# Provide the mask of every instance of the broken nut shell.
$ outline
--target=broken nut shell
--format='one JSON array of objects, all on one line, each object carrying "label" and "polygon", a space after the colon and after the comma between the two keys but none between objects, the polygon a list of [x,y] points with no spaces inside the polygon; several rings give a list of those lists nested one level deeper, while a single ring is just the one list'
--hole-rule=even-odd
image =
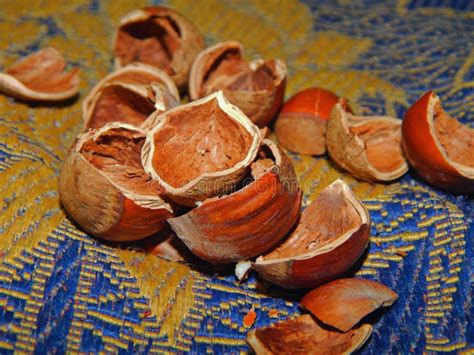
[{"label": "broken nut shell", "polygon": [[402,126],[403,146],[410,163],[422,177],[434,186],[451,192],[462,193],[474,193],[474,129],[462,124],[454,118],[450,117],[443,109],[439,98],[434,92],[428,91],[417,102],[413,104],[405,114]]},{"label": "broken nut shell", "polygon": [[349,354],[360,348],[368,339],[372,332],[372,326],[367,323],[346,333],[342,333],[321,327],[310,315],[306,314],[293,319],[284,320],[273,325],[252,330],[247,334],[247,343],[250,345],[257,355],[284,354]]},{"label": "broken nut shell", "polygon": [[139,62],[151,65],[165,71],[174,81],[178,87],[182,91],[187,87],[189,70],[195,57],[204,47],[204,39],[195,25],[188,19],[177,11],[167,7],[157,6],[148,7],[128,13],[121,20],[114,39],[114,52],[116,69],[133,62]]},{"label": "broken nut shell", "polygon": [[205,201],[199,206],[184,215],[167,220],[178,236],[194,254],[205,260],[219,264],[235,262],[256,256],[268,250],[280,241],[289,231],[296,222],[300,214],[301,194],[292,165],[287,156],[272,141],[264,140],[263,146],[267,148],[269,156],[256,161],[253,165],[252,174],[254,178],[252,182],[231,194]]},{"label": "broken nut shell", "polygon": [[361,256],[368,245],[370,230],[370,217],[366,209],[353,193],[347,184],[341,180],[337,180],[322,191],[320,195],[303,212],[294,232],[279,246],[268,254],[261,256],[253,263],[253,267],[261,277],[284,288],[303,288],[314,287],[335,278],[349,269]]},{"label": "broken nut shell", "polygon": [[163,112],[178,105],[180,101],[178,89],[172,80],[164,71],[142,63],[132,63],[113,72],[100,81],[95,86],[84,100],[82,106],[84,126],[84,130],[91,128],[99,128],[109,122],[117,121],[137,125],[142,124],[150,114],[156,110]]},{"label": "broken nut shell", "polygon": [[177,107],[159,115],[151,115],[147,124],[153,128],[147,133],[147,137],[142,154],[143,165],[145,169],[163,188],[164,194],[178,203],[188,206],[195,206],[196,202],[230,191],[243,178],[258,152],[262,138],[260,130],[245,115],[241,110],[227,101],[222,92],[217,92],[206,97]]},{"label": "broken nut shell", "polygon": [[[313,155],[323,155],[326,151],[326,131],[327,123],[333,108],[339,101],[339,97],[330,91],[320,88],[308,88],[297,93],[290,98],[282,107],[275,124],[275,133],[280,144],[288,150],[302,154]],[[347,105],[346,110],[352,112],[351,108]]]},{"label": "broken nut shell", "polygon": [[345,278],[336,280],[321,286],[311,291],[304,296],[300,303],[303,307],[309,311],[321,321],[343,332],[346,332],[353,328],[360,320],[380,307],[384,307],[392,305],[397,299],[398,295],[388,287],[384,285],[374,281],[358,278]]},{"label": "broken nut shell", "polygon": [[407,172],[408,166],[403,154],[401,142],[401,120],[383,116],[370,116],[362,117],[353,115],[345,109],[343,103],[338,103],[333,109],[328,124],[326,138],[328,152],[331,158],[340,166],[358,178],[369,181],[390,181],[398,178]]},{"label": "broken nut shell", "polygon": [[60,53],[52,47],[48,47],[31,54],[26,57],[21,59],[8,68],[5,73],[0,73],[0,91],[18,99],[37,101],[60,101],[65,100],[74,96],[79,92],[79,69],[75,68],[68,72],[65,71],[66,63]]},{"label": "broken nut shell", "polygon": [[131,241],[146,237],[160,230],[173,213],[172,207],[161,198],[159,185],[151,180],[143,170],[140,153],[145,139],[145,132],[133,126],[121,123],[110,123],[98,130],[91,130],[78,136],[67,157],[62,168],[59,180],[59,191],[61,202],[68,213],[83,230],[97,237],[114,241]]},{"label": "broken nut shell", "polygon": [[218,90],[222,90],[229,101],[238,107],[256,124],[260,127],[267,126],[276,114],[283,101],[286,83],[287,68],[284,62],[280,60],[266,60],[258,59],[249,63],[243,59],[243,46],[237,41],[226,41],[205,49],[195,59],[190,70],[189,93],[192,100],[198,99]]}]

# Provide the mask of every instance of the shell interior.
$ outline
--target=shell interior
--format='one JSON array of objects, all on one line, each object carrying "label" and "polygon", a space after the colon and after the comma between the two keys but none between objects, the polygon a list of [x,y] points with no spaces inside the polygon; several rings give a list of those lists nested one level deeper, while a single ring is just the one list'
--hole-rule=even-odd
[{"label": "shell interior", "polygon": [[406,163],[402,152],[400,124],[397,120],[377,119],[377,117],[369,118],[361,118],[361,122],[358,121],[359,117],[354,116],[347,112],[350,132],[358,136],[364,142],[367,158],[370,164],[379,171],[385,173],[389,173],[398,169]]},{"label": "shell interior", "polygon": [[153,167],[157,174],[169,185],[178,188],[187,184],[204,173],[212,173],[222,171],[233,167],[245,158],[253,141],[252,135],[240,124],[235,121],[225,112],[220,108],[216,99],[212,99],[198,106],[194,106],[168,112],[164,124],[154,133],[154,144],[155,148],[152,161]]},{"label": "shell interior", "polygon": [[106,129],[93,139],[86,140],[80,149],[80,153],[88,162],[105,175],[117,186],[122,190],[128,192],[141,195],[157,195],[157,186],[151,182],[150,178],[143,169],[141,161],[141,150],[145,141],[145,134],[143,133],[122,127]]},{"label": "shell interior", "polygon": [[170,16],[150,16],[145,18],[139,19],[123,24],[120,28],[118,32],[115,49],[115,55],[120,58],[121,66],[136,61],[148,64],[162,69],[171,75],[175,74],[171,64],[174,52],[180,47],[181,42],[179,26]]},{"label": "shell interior", "polygon": [[110,122],[117,121],[137,125],[142,124],[151,113],[156,109],[151,99],[143,96],[139,93],[132,90],[128,87],[118,83],[106,85],[99,93],[87,124],[87,128],[99,128]]},{"label": "shell interior", "polygon": [[32,91],[52,94],[56,93],[60,93],[72,90],[78,85],[79,81],[77,74],[80,69],[76,68],[68,72],[65,71],[66,67],[66,63],[60,53],[53,48],[49,47],[32,54],[18,61],[5,71],[7,74],[15,78]]},{"label": "shell interior", "polygon": [[454,162],[472,169],[474,169],[474,155],[472,154],[474,151],[474,129],[462,124],[457,120],[449,116],[443,109],[438,100],[434,107],[433,125],[438,140],[445,152],[448,158]]},{"label": "shell interior", "polygon": [[356,350],[362,346],[370,336],[372,329],[371,325],[365,324],[346,333],[342,333],[321,327],[310,315],[305,314],[294,319],[290,319],[282,321],[267,327],[259,328],[250,332],[247,338],[247,340],[257,354],[284,354],[288,353],[295,354],[348,354]]},{"label": "shell interior", "polygon": [[360,212],[351,200],[347,198],[341,185],[335,183],[327,188],[303,211],[299,222],[295,230],[289,238],[277,248],[270,253],[262,257],[260,261],[266,261],[291,258],[291,259],[309,257],[331,249],[353,231],[359,228],[361,224],[366,222],[361,216]]},{"label": "shell interior", "polygon": [[230,91],[260,91],[271,90],[275,85],[275,81],[278,80],[275,60],[264,61],[258,60],[248,63],[241,58],[240,48],[231,48],[220,55],[211,65],[204,77],[204,82],[201,95],[202,96],[220,89],[226,89]]}]

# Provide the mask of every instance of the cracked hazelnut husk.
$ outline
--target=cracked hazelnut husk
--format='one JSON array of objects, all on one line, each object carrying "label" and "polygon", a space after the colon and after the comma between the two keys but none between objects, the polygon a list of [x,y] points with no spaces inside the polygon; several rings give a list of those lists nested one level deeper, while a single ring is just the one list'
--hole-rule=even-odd
[{"label": "cracked hazelnut husk", "polygon": [[342,333],[321,327],[310,315],[306,314],[293,319],[284,320],[269,326],[255,329],[249,332],[247,336],[247,343],[250,345],[257,355],[284,354],[319,354],[323,355],[332,354],[348,354],[353,352],[360,348],[368,339],[372,332],[372,326],[367,323],[346,333]]},{"label": "cracked hazelnut husk", "polygon": [[205,260],[218,264],[235,262],[256,256],[266,251],[275,245],[288,233],[299,217],[301,204],[301,194],[292,165],[289,159],[275,143],[269,140],[264,140],[260,154],[256,161],[252,165],[250,179],[244,179],[243,187],[230,194],[205,200],[200,205],[184,215],[167,220],[178,236],[194,254]]},{"label": "cracked hazelnut husk", "polygon": [[79,90],[79,68],[74,68],[68,72],[65,70],[66,64],[63,57],[58,51],[51,47],[47,47],[29,55],[21,59],[8,68],[4,73],[0,73],[0,91],[18,99],[37,101],[61,101],[75,96]]},{"label": "cracked hazelnut husk", "polygon": [[189,70],[195,57],[205,47],[203,38],[196,26],[187,18],[175,10],[166,7],[156,6],[133,11],[123,17],[115,34],[114,45],[115,64],[117,68],[133,62],[139,62],[148,64],[163,70],[172,78],[178,87],[182,91],[187,87]]},{"label": "cracked hazelnut husk", "polygon": [[407,172],[408,166],[402,150],[401,139],[401,120],[384,116],[356,116],[346,110],[343,103],[338,103],[333,109],[328,124],[326,138],[328,152],[331,158],[340,166],[358,178],[369,181],[390,181],[398,178]]},{"label": "cracked hazelnut husk", "polygon": [[[142,85],[114,82],[103,86],[96,94],[90,104],[90,108],[84,119],[84,129],[94,128],[98,129],[108,123],[113,122],[120,122],[137,126],[144,125],[148,117],[157,110],[159,114],[165,111],[156,108],[176,107],[177,103],[173,99],[168,100],[162,96],[166,94],[166,90],[161,84]],[[163,106],[163,100],[166,100],[167,104]]]},{"label": "cracked hazelnut husk", "polygon": [[351,190],[347,184],[341,180],[337,180],[323,190],[319,196],[304,210],[294,232],[280,245],[269,253],[258,258],[253,264],[253,268],[263,278],[282,287],[289,288],[306,288],[313,287],[332,280],[346,271],[359,259],[368,245],[370,230],[370,217],[367,211]]},{"label": "cracked hazelnut husk", "polygon": [[145,132],[131,125],[113,122],[97,130],[91,130],[78,136],[67,157],[62,168],[59,181],[59,190],[61,202],[68,213],[79,226],[88,233],[104,239],[115,241],[131,241],[146,237],[160,230],[173,213],[171,206],[160,197],[160,186],[147,175],[143,169],[141,162],[141,150],[145,141]]},{"label": "cracked hazelnut husk", "polygon": [[304,296],[300,303],[303,307],[309,311],[322,322],[343,332],[346,332],[353,328],[360,320],[380,307],[386,307],[391,305],[397,300],[398,296],[396,293],[386,286],[374,281],[358,278],[345,278],[336,280],[321,286],[311,291]]},{"label": "cracked hazelnut husk", "polygon": [[99,128],[109,122],[117,121],[137,125],[142,124],[149,115],[156,110],[163,112],[178,105],[180,101],[179,92],[171,78],[163,71],[148,65],[140,63],[132,63],[109,74],[96,85],[84,100],[82,105],[84,129],[93,128]]},{"label": "cracked hazelnut husk", "polygon": [[403,146],[410,163],[422,177],[434,186],[454,193],[474,193],[474,129],[462,124],[444,111],[439,98],[434,92],[428,91],[417,102],[413,104],[405,114],[402,126]]},{"label": "cracked hazelnut husk", "polygon": [[268,125],[279,109],[283,101],[286,83],[287,68],[284,62],[280,60],[268,60],[258,59],[249,63],[243,59],[243,47],[239,42],[231,41],[226,41],[206,49],[199,54],[194,61],[190,70],[189,87],[189,94],[193,100],[207,95],[218,90],[222,90],[230,102],[237,106],[256,124],[260,127]]},{"label": "cracked hazelnut husk", "polygon": [[172,109],[159,115],[151,115],[149,119],[152,127],[148,132],[142,155],[144,169],[163,187],[164,194],[178,203],[188,206],[195,206],[196,202],[231,191],[242,179],[256,156],[262,139],[260,130],[245,115],[241,110],[227,101],[222,92],[217,92],[206,97]]},{"label": "cracked hazelnut husk", "polygon": [[[281,110],[275,123],[275,133],[280,144],[288,150],[302,154],[313,155],[323,155],[326,151],[326,131],[327,123],[333,108],[339,101],[339,97],[330,91],[320,88],[309,88],[299,92],[294,95],[283,105]],[[352,112],[351,108],[347,105],[346,110]]]}]

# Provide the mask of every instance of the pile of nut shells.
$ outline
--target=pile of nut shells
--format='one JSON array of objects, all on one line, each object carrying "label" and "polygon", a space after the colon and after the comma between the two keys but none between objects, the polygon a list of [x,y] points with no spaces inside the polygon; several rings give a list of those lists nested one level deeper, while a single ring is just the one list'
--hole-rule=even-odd
[{"label": "pile of nut shells", "polygon": [[[369,181],[389,181],[397,179],[407,172],[409,162],[423,178],[435,186],[454,192],[474,192],[474,130],[461,124],[442,109],[439,98],[432,92],[425,93],[407,112],[403,120],[381,116],[357,117],[346,100],[323,88],[310,88],[297,93],[283,105],[287,75],[286,63],[280,59],[245,61],[241,44],[235,41],[222,42],[206,48],[202,35],[191,21],[173,9],[162,7],[150,7],[131,12],[122,18],[114,36],[113,53],[116,70],[98,82],[83,101],[83,130],[70,149],[60,174],[59,189],[62,205],[78,226],[95,237],[116,242],[143,240],[161,232],[163,243],[151,247],[156,254],[172,260],[184,260],[175,245],[181,243],[197,257],[215,266],[236,264],[236,276],[242,280],[251,269],[268,282],[289,289],[318,287],[301,299],[302,310],[310,313],[250,332],[247,341],[257,353],[275,353],[291,351],[314,353],[335,353],[355,351],[369,338],[372,327],[360,320],[379,307],[391,305],[397,298],[396,293],[376,282],[360,279],[338,279],[361,258],[369,242],[371,217],[363,204],[343,180],[334,181],[302,212],[302,193],[292,164],[282,147],[301,154],[321,155],[326,153],[342,168],[358,178]],[[0,75],[0,90],[23,100],[60,101],[78,94],[78,69],[67,72],[65,61],[55,49],[46,48],[21,60]],[[278,143],[266,137],[273,123]],[[189,102],[183,104],[181,95],[188,95]]]}]

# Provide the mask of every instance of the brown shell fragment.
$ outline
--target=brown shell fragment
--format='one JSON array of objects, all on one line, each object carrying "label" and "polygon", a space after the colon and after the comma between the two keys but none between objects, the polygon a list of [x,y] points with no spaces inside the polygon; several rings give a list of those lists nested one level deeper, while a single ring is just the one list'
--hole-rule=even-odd
[{"label": "brown shell fragment", "polygon": [[84,129],[89,129],[91,128],[98,129],[111,122],[120,122],[133,125],[138,126],[145,122],[149,115],[155,111],[154,100],[154,94],[152,87],[148,88],[144,86],[120,83],[113,83],[103,86],[101,89],[94,97],[89,110],[84,118]]},{"label": "brown shell fragment", "polygon": [[145,173],[141,164],[141,150],[145,140],[145,133],[136,127],[121,123],[116,122],[108,124],[99,130],[91,130],[78,136],[64,163],[59,180],[59,190],[61,202],[68,213],[80,227],[89,233],[101,238],[116,241],[131,241],[146,237],[160,230],[168,218],[172,216],[172,208],[160,196],[160,186]]},{"label": "brown shell fragment", "polygon": [[226,41],[208,48],[200,53],[196,58],[191,68],[189,83],[189,94],[193,100],[207,95],[218,90],[222,90],[230,102],[242,109],[251,120],[260,127],[268,125],[279,109],[283,101],[286,83],[287,68],[284,62],[280,60],[266,60],[258,59],[248,63],[243,58],[243,47],[239,42],[231,41]]},{"label": "brown shell fragment", "polygon": [[331,158],[340,166],[358,178],[369,181],[390,181],[398,178],[407,172],[408,166],[402,151],[401,138],[401,120],[383,116],[370,116],[364,117],[356,116],[346,110],[342,103],[338,103],[332,111],[328,124],[326,137],[328,152]]},{"label": "brown shell fragment", "polygon": [[75,68],[66,73],[66,63],[60,53],[52,47],[47,47],[28,56],[19,60],[7,69],[5,73],[0,73],[0,90],[10,96],[24,100],[41,101],[61,101],[75,96],[79,90],[79,69]]},{"label": "brown shell fragment", "polygon": [[163,188],[164,193],[178,203],[188,206],[194,206],[196,202],[230,191],[243,178],[252,162],[255,158],[261,143],[261,131],[245,115],[241,110],[230,104],[221,92],[217,92],[206,97],[172,109],[160,115],[152,115],[149,119],[153,121],[152,128],[148,133],[142,156],[144,168]]},{"label": "brown shell fragment", "polygon": [[346,333],[340,333],[336,331],[328,330],[320,326],[311,316],[306,314],[293,319],[285,320],[266,327],[255,329],[249,332],[247,336],[247,341],[257,355],[284,354],[319,354],[323,355],[340,354],[349,354],[357,350],[367,341],[371,334],[372,330],[372,326],[367,323]]},{"label": "brown shell fragment", "polygon": [[125,15],[121,20],[115,35],[114,46],[115,63],[117,68],[133,62],[139,62],[148,64],[163,70],[172,78],[180,90],[186,89],[188,81],[188,75],[192,62],[196,56],[204,47],[204,40],[196,26],[188,19],[178,12],[170,8],[155,6],[133,11]]},{"label": "brown shell fragment", "polygon": [[[339,102],[340,98],[332,92],[322,88],[313,87],[298,92],[289,99],[282,107],[275,123],[275,133],[280,144],[285,148],[291,151],[303,154],[314,155],[323,155],[326,151],[326,132],[327,122],[331,114],[333,107]],[[343,100],[343,104],[346,106],[348,111],[352,112],[351,108]]]},{"label": "brown shell fragment", "polygon": [[93,128],[99,128],[109,122],[117,121],[139,125],[144,122],[149,115],[156,110],[163,112],[178,105],[180,101],[179,92],[171,78],[163,71],[148,65],[140,63],[132,63],[109,74],[96,85],[84,100],[82,105],[84,129]]},{"label": "brown shell fragment", "polygon": [[260,276],[269,281],[285,288],[301,288],[314,287],[335,278],[350,268],[362,255],[369,241],[370,225],[370,215],[345,182],[337,180],[325,189],[321,193],[303,212],[295,230],[288,239],[271,252],[256,259],[253,266]]},{"label": "brown shell fragment", "polygon": [[392,305],[397,299],[398,295],[389,288],[384,285],[374,281],[358,278],[345,278],[336,280],[321,286],[311,291],[304,296],[300,303],[305,308],[320,320],[326,324],[336,328],[341,331],[346,332],[351,329],[364,317],[379,308]]},{"label": "brown shell fragment", "polygon": [[464,125],[446,112],[443,108],[439,97],[432,91],[428,91],[415,103],[409,108],[404,117],[402,126],[403,146],[409,160],[420,176],[436,187],[455,193],[474,193],[474,128]]},{"label": "brown shell fragment", "polygon": [[195,255],[213,263],[229,263],[247,259],[258,255],[274,246],[285,236],[296,222],[300,214],[301,194],[292,165],[288,158],[276,144],[265,139],[260,157],[252,166],[252,179],[245,180],[242,188],[228,195],[206,200],[200,205],[184,215],[167,220],[178,236]]}]

